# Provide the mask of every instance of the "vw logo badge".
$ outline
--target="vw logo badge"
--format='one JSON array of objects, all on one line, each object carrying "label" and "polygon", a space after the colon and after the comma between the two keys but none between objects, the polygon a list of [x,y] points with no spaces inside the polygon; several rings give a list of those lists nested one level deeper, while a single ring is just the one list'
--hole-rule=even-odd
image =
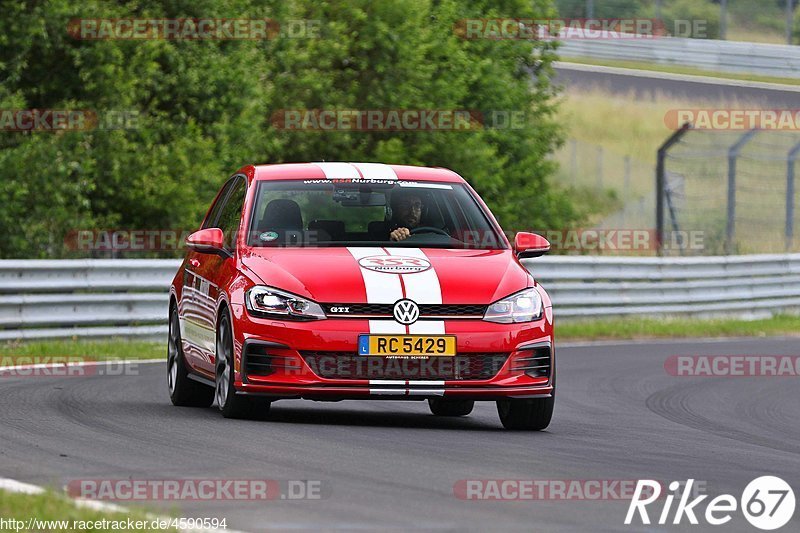
[{"label": "vw logo badge", "polygon": [[409,299],[403,299],[395,302],[393,309],[393,315],[396,321],[402,324],[407,325],[412,324],[418,320],[420,313],[418,305],[413,301]]}]

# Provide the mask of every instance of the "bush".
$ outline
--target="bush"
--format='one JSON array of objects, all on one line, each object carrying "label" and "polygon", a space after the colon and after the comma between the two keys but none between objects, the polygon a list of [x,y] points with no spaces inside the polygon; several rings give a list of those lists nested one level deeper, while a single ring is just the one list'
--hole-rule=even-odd
[{"label": "bush", "polygon": [[795,9],[793,21],[792,34],[792,40],[793,44],[800,44],[800,9]]},{"label": "bush", "polygon": [[[667,32],[675,36],[706,39],[717,39],[720,35],[719,7],[708,2],[695,0],[673,0],[665,3],[662,9],[662,19],[666,28]],[[704,21],[704,26],[695,26],[694,21]]]},{"label": "bush", "polygon": [[[595,0],[594,5],[594,18],[626,18],[645,17],[650,16],[645,12],[648,10],[650,2],[639,0]],[[566,18],[586,18],[588,15],[586,10],[587,4],[586,0],[556,0],[556,6],[560,16]]]},{"label": "bush", "polygon": [[[0,109],[53,109],[130,110],[139,114],[137,128],[50,133],[0,133],[0,233],[0,257],[60,257],[68,254],[63,238],[70,230],[100,228],[151,229],[195,229],[214,195],[227,176],[243,164],[286,161],[359,160],[443,166],[455,169],[471,182],[508,227],[564,227],[580,217],[566,194],[547,186],[554,167],[546,157],[561,140],[561,130],[554,117],[554,90],[550,82],[555,45],[539,41],[463,39],[453,30],[461,18],[554,17],[550,0],[459,1],[451,0],[402,2],[361,0],[300,1],[230,0],[223,1],[107,3],[50,0],[36,3],[7,3],[0,14],[0,80]],[[279,130],[269,122],[273,112],[288,109],[388,109],[506,110],[525,113],[529,119],[521,129],[484,129],[466,132],[346,132],[328,133]],[[265,41],[75,40],[66,31],[69,19],[80,18],[270,18],[280,21],[303,19],[321,21],[322,38],[277,38]]]}]

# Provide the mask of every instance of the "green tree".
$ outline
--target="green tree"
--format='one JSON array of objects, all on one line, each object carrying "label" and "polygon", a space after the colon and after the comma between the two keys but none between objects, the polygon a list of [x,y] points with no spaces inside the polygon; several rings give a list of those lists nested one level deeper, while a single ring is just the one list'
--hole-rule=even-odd
[{"label": "green tree", "polygon": [[[464,2],[453,0],[316,0],[132,1],[119,3],[97,1],[51,0],[36,3],[5,1],[0,16],[0,109],[89,109],[102,115],[113,110],[137,112],[135,128],[59,133],[0,132],[0,232],[0,257],[64,257],[64,236],[69,230],[95,228],[195,228],[226,175],[246,163],[321,160],[360,160],[444,166],[461,173],[480,191],[506,227],[562,227],[580,218],[567,197],[547,182],[554,166],[547,157],[560,140],[551,75],[556,46],[543,41],[462,39],[453,28],[462,18],[554,17],[549,0],[516,0]],[[287,109],[461,109],[525,113],[529,120],[519,129],[486,128],[474,131],[334,132],[283,131],[270,124],[271,113]],[[76,40],[67,31],[69,20],[77,18],[191,18],[270,18],[280,22],[301,19],[318,21],[322,35],[297,38],[282,36],[266,41]]]}]

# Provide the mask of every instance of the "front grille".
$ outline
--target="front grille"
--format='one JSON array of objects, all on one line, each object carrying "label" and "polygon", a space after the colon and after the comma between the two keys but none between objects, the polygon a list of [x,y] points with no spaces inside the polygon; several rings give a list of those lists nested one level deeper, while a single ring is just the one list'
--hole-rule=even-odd
[{"label": "front grille", "polygon": [[[426,316],[467,317],[483,317],[486,310],[486,305],[472,304],[419,304],[420,314],[420,318],[425,318]],[[394,304],[349,304],[323,303],[323,308],[329,315],[344,318],[354,315],[365,315],[392,316]],[[339,309],[347,307],[347,312],[335,312],[331,310],[335,308]]]},{"label": "front grille", "polygon": [[550,377],[552,364],[551,361],[551,351],[549,345],[543,345],[528,349],[520,350],[513,359],[510,366],[510,371],[522,371],[532,377]]},{"label": "front grille", "polygon": [[431,357],[423,359],[412,359],[390,358],[375,356],[361,356],[348,352],[326,351],[300,351],[301,355],[314,373],[323,378],[332,379],[397,379],[420,380],[488,380],[496,375],[508,359],[509,353],[465,353],[452,357]]}]

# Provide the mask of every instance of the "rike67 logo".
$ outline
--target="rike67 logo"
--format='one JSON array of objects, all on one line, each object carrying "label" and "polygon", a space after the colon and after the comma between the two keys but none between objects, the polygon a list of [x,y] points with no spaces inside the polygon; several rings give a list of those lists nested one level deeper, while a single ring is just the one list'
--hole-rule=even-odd
[{"label": "rike67 logo", "polygon": [[[694,479],[687,480],[685,484],[675,481],[669,484],[669,491],[664,498],[660,513],[653,517],[659,525],[680,525],[685,518],[691,525],[699,525],[698,516],[710,525],[725,525],[732,521],[735,513],[740,509],[746,520],[753,526],[761,530],[771,531],[781,528],[792,519],[796,503],[794,493],[790,485],[780,478],[772,476],[762,476],[749,483],[738,501],[733,495],[725,494],[716,497],[707,502],[704,512],[701,512],[702,505],[709,495],[700,495],[691,500]],[[637,515],[642,524],[651,525],[651,518],[648,512],[648,506],[663,498],[661,484],[653,480],[639,480],[625,519],[625,525],[631,525]],[[673,511],[673,505],[677,498],[678,502]]]}]

